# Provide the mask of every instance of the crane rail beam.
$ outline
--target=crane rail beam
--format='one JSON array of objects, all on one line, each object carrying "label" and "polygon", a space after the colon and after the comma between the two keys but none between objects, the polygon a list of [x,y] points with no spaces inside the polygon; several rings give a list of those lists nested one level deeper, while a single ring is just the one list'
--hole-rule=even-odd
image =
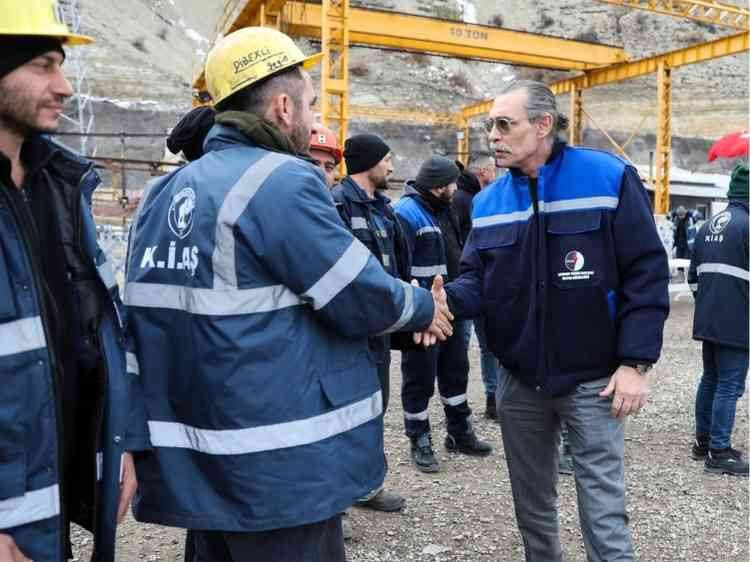
[{"label": "crane rail beam", "polygon": [[[566,70],[588,70],[626,61],[628,56],[621,47],[610,46],[494,27],[372,9],[349,8],[349,44],[403,50],[477,60],[491,61],[535,67]],[[267,10],[280,8],[284,31],[294,37],[321,38],[322,6],[297,1],[265,0]],[[221,20],[220,33],[225,34],[248,25],[258,25],[260,6],[264,4],[264,0],[245,0],[225,7],[232,12]],[[206,89],[202,71],[194,83],[195,90]]]},{"label": "crane rail beam", "polygon": [[623,7],[629,7],[661,14],[692,19],[696,21],[728,27],[743,31],[747,31],[750,18],[750,11],[741,7],[730,5],[715,1],[695,0],[596,0],[600,2]]},{"label": "crane rail beam", "polygon": [[[745,32],[735,34],[699,44],[629,62],[614,65],[590,71],[576,77],[555,82],[549,86],[556,95],[568,93],[575,89],[584,89],[608,84],[648,75],[657,72],[660,61],[664,61],[668,67],[672,69],[721,57],[746,52],[750,47],[750,33]],[[465,107],[461,110],[464,117],[468,119],[488,113],[492,106],[493,100],[486,100]]]}]

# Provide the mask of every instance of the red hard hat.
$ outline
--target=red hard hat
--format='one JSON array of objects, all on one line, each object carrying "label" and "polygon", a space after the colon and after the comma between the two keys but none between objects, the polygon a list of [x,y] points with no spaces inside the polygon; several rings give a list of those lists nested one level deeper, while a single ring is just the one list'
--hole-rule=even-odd
[{"label": "red hard hat", "polygon": [[333,155],[337,164],[340,163],[342,156],[342,150],[339,148],[336,136],[331,130],[321,124],[315,123],[312,128],[310,143],[310,149],[315,149],[327,152]]}]

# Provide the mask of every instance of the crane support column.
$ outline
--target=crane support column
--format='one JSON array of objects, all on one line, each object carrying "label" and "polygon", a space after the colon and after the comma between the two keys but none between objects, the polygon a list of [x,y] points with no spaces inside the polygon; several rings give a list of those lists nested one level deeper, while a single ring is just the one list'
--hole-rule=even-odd
[{"label": "crane support column", "polygon": [[654,191],[655,195],[654,208],[656,214],[666,214],[669,208],[669,176],[671,160],[671,146],[672,88],[671,69],[665,60],[660,60],[658,64],[657,75],[657,126],[655,168],[655,180]]},{"label": "crane support column", "polygon": [[583,118],[583,106],[582,89],[574,86],[570,91],[570,95],[569,144],[572,146],[577,146],[582,144]]},{"label": "crane support column", "polygon": [[[321,101],[322,123],[337,132],[339,142],[339,146],[343,147],[347,134],[348,110],[348,57],[349,35],[349,0],[322,0],[322,20],[321,33],[323,57],[321,73]],[[343,159],[340,166],[342,174],[346,171]]]},{"label": "crane support column", "polygon": [[456,158],[466,166],[468,166],[469,160],[469,150],[470,134],[469,121],[467,117],[460,113],[457,116],[457,120],[458,130],[456,134],[457,142],[457,153]]}]

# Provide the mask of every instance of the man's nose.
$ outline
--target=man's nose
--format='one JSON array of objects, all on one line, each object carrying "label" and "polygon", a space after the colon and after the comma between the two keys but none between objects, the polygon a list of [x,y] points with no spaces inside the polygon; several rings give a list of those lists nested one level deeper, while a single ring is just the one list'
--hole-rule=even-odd
[{"label": "man's nose", "polygon": [[67,98],[72,97],[74,92],[70,83],[65,77],[60,66],[56,71],[55,76],[51,84],[51,89],[53,94]]}]

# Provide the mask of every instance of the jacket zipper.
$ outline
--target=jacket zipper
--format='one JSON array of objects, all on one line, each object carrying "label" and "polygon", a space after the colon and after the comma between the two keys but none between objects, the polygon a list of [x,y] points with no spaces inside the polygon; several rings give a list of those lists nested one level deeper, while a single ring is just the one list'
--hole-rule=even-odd
[{"label": "jacket zipper", "polygon": [[[34,252],[23,225],[22,213],[17,207],[11,195],[7,193],[5,189],[17,189],[16,187],[3,185],[0,192],[8,205],[12,215],[17,224],[20,236],[28,257],[33,278],[28,281],[35,289],[40,310],[40,315],[46,342],[52,387],[52,399],[55,409],[58,472],[57,477],[59,490],[60,508],[60,524],[66,519],[64,496],[64,482],[62,450],[63,444],[63,431],[61,413],[62,403],[60,393],[60,386],[56,374],[57,363],[55,350],[47,320],[47,310],[44,295],[41,290],[38,282],[42,277],[39,256]],[[58,525],[60,553],[65,557],[62,525]],[[20,189],[23,198],[27,201],[27,196],[24,190]],[[26,218],[33,221],[33,217],[27,216]],[[30,215],[27,209],[25,214]]]}]

